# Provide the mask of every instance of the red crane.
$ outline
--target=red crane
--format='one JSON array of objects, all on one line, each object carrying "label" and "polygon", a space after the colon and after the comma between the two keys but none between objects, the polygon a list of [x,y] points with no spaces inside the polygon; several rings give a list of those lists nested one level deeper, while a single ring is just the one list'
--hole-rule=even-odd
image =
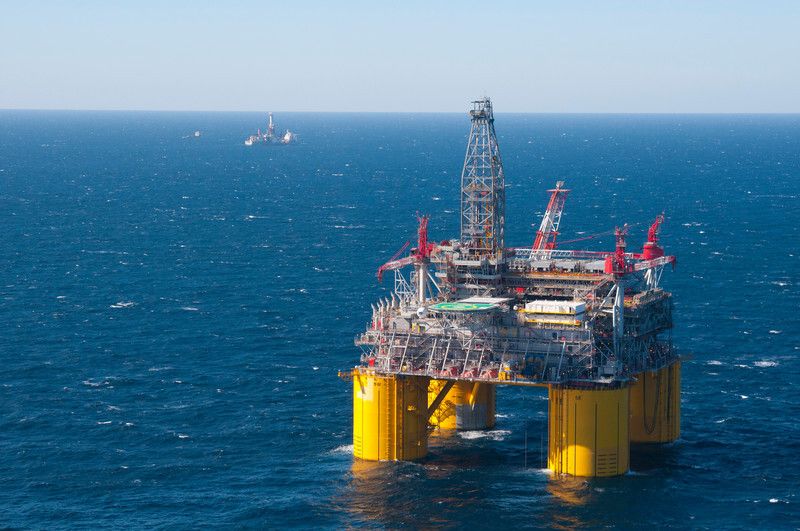
[{"label": "red crane", "polygon": [[626,237],[629,228],[626,223],[622,228],[616,227],[614,232],[615,236],[616,244],[615,252],[611,255],[606,256],[604,269],[607,274],[623,275],[634,270],[626,260]]},{"label": "red crane", "polygon": [[569,190],[563,189],[564,181],[558,181],[555,189],[548,190],[551,194],[551,196],[533,245],[533,251],[548,250],[555,249],[558,230],[566,199]]},{"label": "red crane", "polygon": [[643,248],[643,257],[646,261],[664,256],[664,251],[658,244],[658,238],[660,227],[664,220],[664,214],[662,213],[657,216],[648,231],[648,239]]},{"label": "red crane", "polygon": [[417,214],[417,218],[419,223],[418,232],[418,244],[416,248],[412,250],[411,254],[406,257],[397,259],[409,246],[409,241],[393,256],[391,260],[381,266],[377,272],[377,277],[380,283],[384,273],[389,270],[394,270],[417,263],[429,260],[431,254],[435,248],[435,244],[428,242],[428,233],[427,231],[429,216]]}]

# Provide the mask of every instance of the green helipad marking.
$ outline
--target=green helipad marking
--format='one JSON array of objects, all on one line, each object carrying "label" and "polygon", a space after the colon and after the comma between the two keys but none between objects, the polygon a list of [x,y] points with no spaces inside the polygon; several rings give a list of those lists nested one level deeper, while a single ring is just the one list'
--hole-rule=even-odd
[{"label": "green helipad marking", "polygon": [[430,307],[431,310],[446,311],[459,311],[463,312],[487,310],[492,308],[496,305],[485,303],[474,303],[452,302],[444,302],[442,303],[438,303]]}]

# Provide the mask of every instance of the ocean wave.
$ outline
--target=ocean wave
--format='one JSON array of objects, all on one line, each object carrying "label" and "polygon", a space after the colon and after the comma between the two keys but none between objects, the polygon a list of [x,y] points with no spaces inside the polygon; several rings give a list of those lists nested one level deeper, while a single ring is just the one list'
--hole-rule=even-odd
[{"label": "ocean wave", "polygon": [[337,447],[333,449],[328,452],[330,454],[352,454],[354,447],[351,443],[350,445],[342,445]]},{"label": "ocean wave", "polygon": [[503,441],[507,435],[508,435],[512,432],[508,430],[492,430],[488,431],[477,430],[473,431],[458,432],[460,437],[467,440],[471,440],[489,438],[495,441]]},{"label": "ocean wave", "polygon": [[94,388],[107,386],[110,385],[109,380],[105,379],[100,380],[92,379],[89,379],[82,381],[82,384],[89,387],[94,387]]},{"label": "ocean wave", "polygon": [[765,368],[766,367],[774,367],[779,365],[780,364],[776,361],[764,360],[760,361],[757,361],[753,363],[754,366],[759,367]]}]

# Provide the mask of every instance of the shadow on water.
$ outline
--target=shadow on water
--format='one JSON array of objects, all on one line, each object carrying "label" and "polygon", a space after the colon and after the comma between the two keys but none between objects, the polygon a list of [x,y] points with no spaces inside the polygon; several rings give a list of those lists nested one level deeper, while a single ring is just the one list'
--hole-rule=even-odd
[{"label": "shadow on water", "polygon": [[[419,462],[371,462],[354,459],[350,467],[349,479],[343,490],[332,499],[333,504],[342,509],[348,516],[348,524],[381,525],[419,527],[422,522],[426,528],[439,528],[451,526],[457,514],[484,513],[491,508],[492,495],[485,481],[486,472],[496,470],[504,465],[504,457],[501,452],[459,444],[456,436],[445,435],[440,439],[432,438],[432,451],[427,458]],[[446,452],[438,447],[445,439]]]},{"label": "shadow on water", "polygon": [[630,458],[631,470],[640,473],[648,474],[663,469],[674,469],[679,465],[680,451],[680,442],[675,443],[661,444],[631,444],[630,451]]},{"label": "shadow on water", "polygon": [[631,514],[630,508],[633,478],[628,475],[605,478],[579,478],[568,476],[554,476],[549,478],[546,487],[547,495],[544,512],[537,518],[537,525],[544,528],[565,529],[590,529],[608,527],[638,527],[641,523],[635,514]]},{"label": "shadow on water", "polygon": [[507,453],[457,444],[453,444],[437,450],[434,442],[434,452],[421,462],[370,462],[352,459],[346,484],[330,501],[347,526],[381,526],[442,529],[452,527],[454,522],[472,521],[477,526],[520,527],[551,529],[581,529],[620,525],[635,525],[641,513],[631,513],[629,505],[633,487],[648,490],[662,484],[663,480],[656,471],[677,460],[678,450],[667,444],[661,457],[654,447],[645,447],[636,453],[641,467],[630,475],[608,478],[577,478],[569,476],[553,476],[541,468],[524,468],[515,460],[510,462]]},{"label": "shadow on water", "polygon": [[479,511],[483,505],[487,495],[476,481],[467,487],[462,479],[456,482],[452,476],[457,467],[451,466],[449,471],[440,466],[417,463],[369,462],[354,459],[350,472],[350,481],[338,500],[348,516],[348,525],[381,525],[418,527],[423,523],[426,528],[441,528],[451,526],[453,513]]},{"label": "shadow on water", "polygon": [[[472,514],[476,526],[523,526],[539,528],[572,529],[603,525],[597,521],[593,508],[606,503],[616,489],[614,480],[590,480],[565,476],[554,477],[537,468],[525,469],[514,464],[510,466],[503,452],[472,448],[465,448],[455,445],[418,463],[400,462],[371,462],[354,459],[350,467],[347,485],[330,501],[344,513],[348,526],[384,526],[440,529],[452,527],[454,521],[462,521]],[[495,491],[499,480],[507,483],[507,491],[502,493]]]}]

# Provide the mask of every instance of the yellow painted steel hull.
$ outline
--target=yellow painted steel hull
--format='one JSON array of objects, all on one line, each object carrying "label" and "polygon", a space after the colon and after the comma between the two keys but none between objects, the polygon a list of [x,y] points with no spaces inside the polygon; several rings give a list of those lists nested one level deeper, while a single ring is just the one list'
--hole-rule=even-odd
[{"label": "yellow painted steel hull", "polygon": [[630,426],[631,442],[640,443],[663,443],[675,441],[680,435],[680,411],[681,367],[679,360],[671,365],[656,371],[642,373],[637,376],[638,380],[631,388],[630,401]]},{"label": "yellow painted steel hull", "polygon": [[424,457],[427,453],[427,394],[429,378],[425,377],[396,375],[384,376],[362,369],[355,369],[352,374],[354,395],[353,410],[353,452],[355,457],[371,461],[390,460],[414,460]]},{"label": "yellow painted steel hull", "polygon": [[625,474],[629,468],[629,389],[625,387],[614,389],[578,389],[565,387],[549,386],[549,433],[548,466],[554,473],[586,477],[605,477]]},{"label": "yellow painted steel hull", "polygon": [[[429,423],[441,429],[475,430],[492,428],[495,424],[496,402],[496,386],[492,384],[464,381],[458,381],[452,387],[439,406],[430,417]],[[428,390],[428,406],[432,404],[447,381],[431,379]]]}]

